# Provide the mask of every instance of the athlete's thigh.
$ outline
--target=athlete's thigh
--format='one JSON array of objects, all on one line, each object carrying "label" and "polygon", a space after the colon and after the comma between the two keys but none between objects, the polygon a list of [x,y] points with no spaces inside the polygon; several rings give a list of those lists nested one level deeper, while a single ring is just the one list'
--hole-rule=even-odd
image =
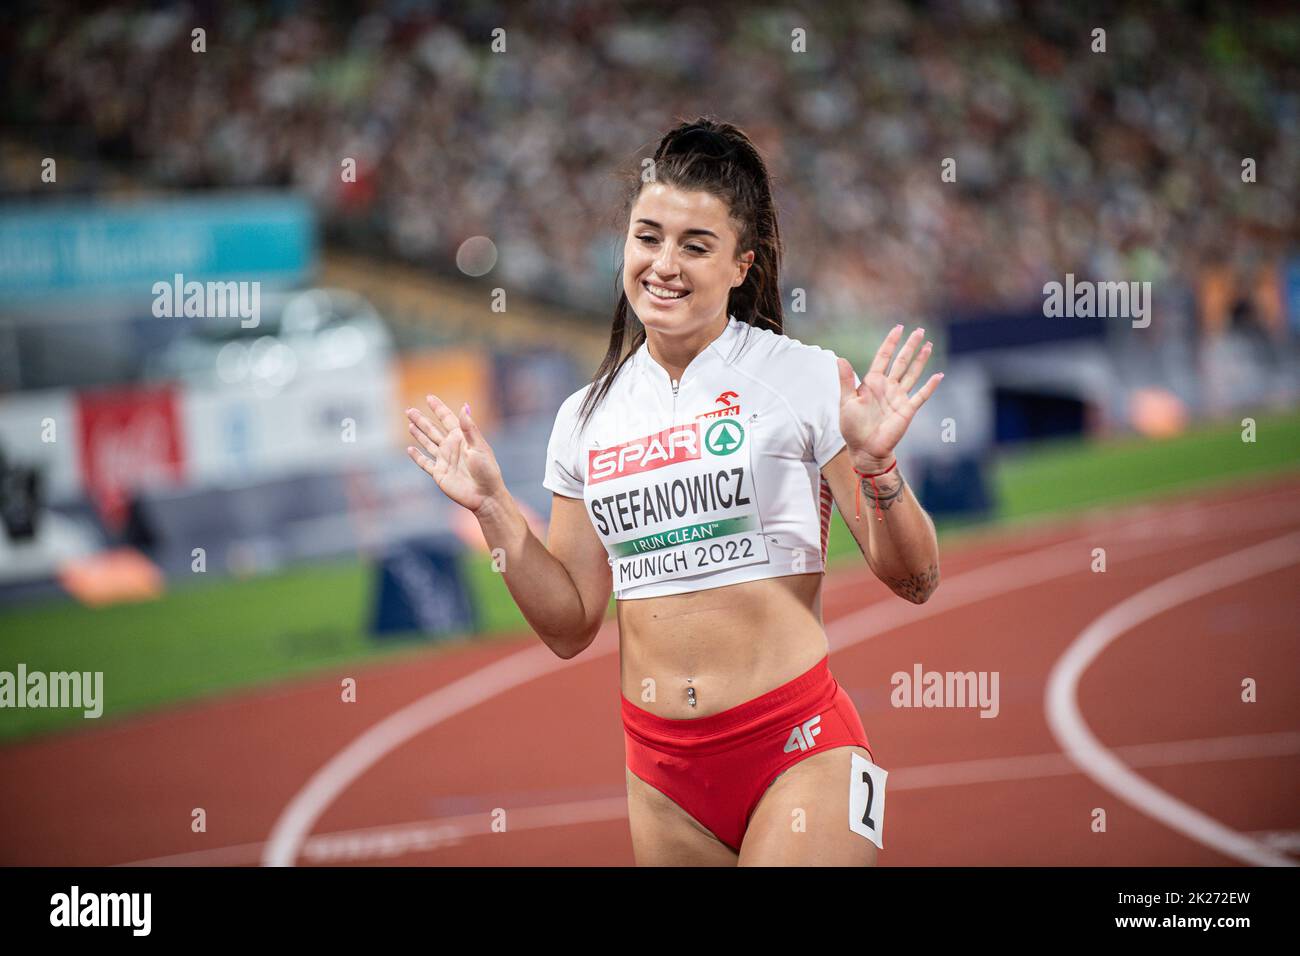
[{"label": "athlete's thigh", "polygon": [[629,820],[636,863],[642,866],[735,866],[738,855],[719,840],[672,800],[625,768],[628,793]]},{"label": "athlete's thigh", "polygon": [[869,752],[861,746],[842,746],[833,748],[803,760],[784,771],[767,790],[752,815],[742,844],[738,862],[739,866],[875,866],[878,848],[869,840],[849,827],[849,805],[853,753],[870,760]]}]

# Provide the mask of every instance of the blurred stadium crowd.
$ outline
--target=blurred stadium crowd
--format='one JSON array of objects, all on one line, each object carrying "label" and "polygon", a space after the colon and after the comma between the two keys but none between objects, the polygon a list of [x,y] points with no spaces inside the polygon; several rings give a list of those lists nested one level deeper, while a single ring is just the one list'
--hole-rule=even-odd
[{"label": "blurred stadium crowd", "polygon": [[[608,315],[621,241],[618,171],[634,167],[670,123],[711,103],[752,134],[771,160],[787,253],[784,288],[805,288],[818,320],[898,321],[1041,303],[1043,284],[1071,272],[1102,280],[1150,281],[1182,293],[1182,314],[1212,329],[1244,313],[1281,335],[1286,318],[1276,274],[1297,236],[1300,205],[1300,9],[1282,4],[1248,16],[1235,5],[1171,3],[1112,6],[980,2],[913,5],[886,0],[808,8],[554,0],[543,4],[373,2],[358,14],[230,1],[193,7],[114,3],[75,19],[76,4],[41,4],[5,29],[5,153],[56,130],[80,132],[62,144],[79,161],[71,186],[94,189],[121,168],[150,185],[176,188],[289,184],[314,198],[331,239],[453,273],[456,248],[467,236],[489,235],[501,250],[500,279],[537,298]],[[41,183],[9,171],[4,189],[37,191]],[[206,54],[190,52],[194,26],[206,28]],[[356,183],[341,180],[341,157],[357,159]],[[791,54],[792,30],[806,30],[807,53]],[[1255,160],[1257,182],[1243,183],[1242,159]],[[505,53],[489,51],[496,28],[505,28]],[[955,159],[956,182],[939,178],[945,158]],[[1098,27],[1105,29],[1105,52],[1093,52]]]}]

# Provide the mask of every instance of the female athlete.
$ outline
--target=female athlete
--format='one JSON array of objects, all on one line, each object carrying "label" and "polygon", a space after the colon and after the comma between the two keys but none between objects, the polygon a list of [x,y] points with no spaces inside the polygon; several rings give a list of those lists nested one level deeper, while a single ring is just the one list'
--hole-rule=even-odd
[{"label": "female athlete", "polygon": [[[831,499],[840,507],[871,571],[897,594],[917,604],[928,599],[940,579],[935,528],[900,474],[893,454],[915,413],[943,378],[935,374],[910,396],[932,349],[920,328],[904,339],[902,325],[889,332],[863,380],[835,353],[785,337],[778,279],[781,244],[766,165],[747,135],[733,126],[704,118],[675,128],[660,140],[649,175],[629,187],[622,293],[615,312],[609,350],[593,382],[563,402],[551,436],[544,485],[554,493],[546,545],[533,536],[504,483],[493,453],[464,405],[457,413],[430,395],[431,418],[410,408],[411,456],[449,498],[476,514],[490,548],[504,550],[505,583],[527,620],[551,651],[568,660],[589,646],[603,623],[612,591],[617,598],[629,816],[635,857],[640,865],[874,865],[883,836],[884,779],[852,701],[830,674],[820,600]],[[625,353],[629,308],[640,324]]]}]

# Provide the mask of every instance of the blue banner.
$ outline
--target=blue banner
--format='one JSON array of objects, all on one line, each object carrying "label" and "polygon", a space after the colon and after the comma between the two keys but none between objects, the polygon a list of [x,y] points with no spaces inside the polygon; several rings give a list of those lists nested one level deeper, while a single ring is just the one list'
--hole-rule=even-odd
[{"label": "blue banner", "polygon": [[103,202],[52,200],[47,202],[0,205],[0,302],[31,304],[43,300],[124,295],[148,304],[152,284],[182,274],[187,281],[262,281],[275,285],[300,286],[314,273],[316,262],[316,226],[311,205],[293,194],[239,194],[196,198]]}]

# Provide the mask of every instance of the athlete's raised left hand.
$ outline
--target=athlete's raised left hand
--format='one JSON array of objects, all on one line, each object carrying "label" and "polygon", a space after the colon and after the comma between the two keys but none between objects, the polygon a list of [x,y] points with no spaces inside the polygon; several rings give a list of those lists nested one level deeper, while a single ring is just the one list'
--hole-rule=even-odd
[{"label": "athlete's raised left hand", "polygon": [[[841,390],[840,427],[856,468],[863,473],[877,473],[892,465],[894,449],[905,433],[915,413],[934,392],[943,374],[934,374],[913,396],[908,394],[918,380],[931,352],[932,343],[926,341],[918,354],[917,349],[924,337],[924,328],[916,329],[898,350],[904,327],[898,324],[885,338],[861,384],[855,389],[853,383],[854,372],[850,363],[841,356],[838,361]],[[896,348],[898,353],[891,366]]]}]

